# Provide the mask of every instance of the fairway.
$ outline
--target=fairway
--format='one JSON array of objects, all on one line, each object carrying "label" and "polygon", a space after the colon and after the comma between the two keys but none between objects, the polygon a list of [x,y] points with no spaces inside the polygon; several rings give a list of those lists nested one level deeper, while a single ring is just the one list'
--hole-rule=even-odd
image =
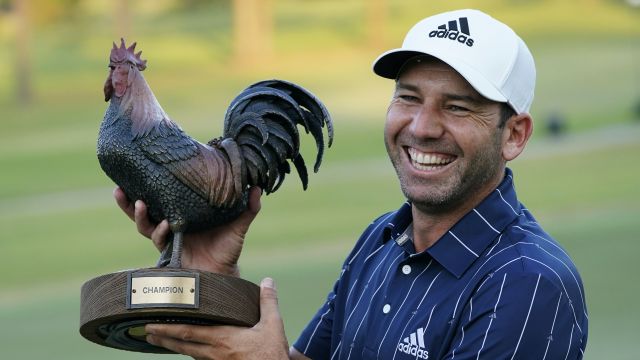
[{"label": "fairway", "polygon": [[[550,145],[542,141],[531,144],[530,153],[512,163],[522,200],[570,253],[581,271],[585,286],[591,326],[587,359],[606,358],[614,350],[618,359],[632,359],[635,355],[632,336],[638,312],[629,314],[626,305],[640,294],[638,288],[623,286],[634,281],[633,258],[640,248],[637,242],[638,194],[632,192],[634,185],[623,180],[640,174],[626,166],[640,156],[640,141],[629,140],[621,143],[603,136],[602,144],[576,152],[572,144],[585,142],[580,139],[567,138],[564,142]],[[132,234],[133,226],[115,209],[108,191],[98,190],[95,194],[102,194],[56,216],[46,212],[39,221],[43,227],[26,229],[34,232],[29,238],[43,237],[39,232],[64,231],[74,243],[59,242],[59,254],[55,247],[45,254],[37,250],[41,246],[3,242],[1,252],[13,254],[0,270],[20,269],[8,285],[11,289],[0,301],[0,335],[3,340],[3,352],[8,358],[103,359],[113,358],[132,359],[153,358],[149,355],[122,353],[92,345],[78,335],[79,288],[82,282],[98,274],[127,267],[150,266],[157,256],[148,243]],[[241,263],[243,277],[256,282],[265,276],[275,277],[278,286],[281,306],[290,342],[294,339],[326,295],[337,277],[341,263],[358,233],[376,213],[392,209],[401,202],[394,175],[388,168],[385,157],[362,162],[348,161],[327,165],[324,173],[315,178],[312,190],[301,196],[296,186],[286,186],[278,196],[264,198],[263,211],[249,235]],[[26,219],[18,214],[11,219],[4,216],[0,225],[11,237],[25,233]],[[51,270],[44,274],[14,259],[29,258]],[[85,255],[68,257],[63,264],[56,260],[70,247]],[[623,128],[631,139],[640,137],[640,126]],[[55,225],[73,223],[72,218],[88,226],[64,229]],[[599,182],[617,183],[603,192],[593,190]],[[47,348],[27,345],[34,338],[46,339]],[[18,286],[23,281],[32,281],[37,278],[40,284],[25,288]],[[555,146],[555,155],[544,152],[550,146]],[[98,217],[108,220],[86,223]],[[111,246],[96,246],[108,240]],[[79,239],[88,239],[92,242],[78,243]],[[314,203],[313,207],[305,207],[305,202]],[[374,191],[380,196],[367,196]],[[549,194],[541,199],[538,194]]]}]

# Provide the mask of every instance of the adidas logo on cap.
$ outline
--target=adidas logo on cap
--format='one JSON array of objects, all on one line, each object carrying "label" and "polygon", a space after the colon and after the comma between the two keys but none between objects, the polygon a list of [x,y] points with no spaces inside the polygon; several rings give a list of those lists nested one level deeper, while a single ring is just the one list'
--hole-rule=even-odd
[{"label": "adidas logo on cap", "polygon": [[450,40],[457,41],[470,47],[473,47],[474,40],[470,37],[470,33],[468,21],[466,17],[461,17],[456,20],[452,20],[445,24],[438,26],[438,30],[434,30],[429,33],[429,37],[445,38]]}]

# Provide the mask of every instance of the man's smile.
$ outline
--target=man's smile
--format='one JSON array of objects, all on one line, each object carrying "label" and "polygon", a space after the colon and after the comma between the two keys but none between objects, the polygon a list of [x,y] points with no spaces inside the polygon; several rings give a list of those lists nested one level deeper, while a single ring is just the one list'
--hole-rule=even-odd
[{"label": "man's smile", "polygon": [[453,156],[440,153],[427,153],[423,152],[411,147],[408,147],[407,150],[411,163],[416,169],[423,171],[431,171],[441,169],[447,165],[453,162],[457,157]]}]

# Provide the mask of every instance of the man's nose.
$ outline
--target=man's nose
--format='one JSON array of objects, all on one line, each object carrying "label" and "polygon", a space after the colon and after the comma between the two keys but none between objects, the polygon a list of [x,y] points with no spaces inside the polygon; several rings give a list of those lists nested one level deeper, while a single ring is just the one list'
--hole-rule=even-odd
[{"label": "man's nose", "polygon": [[432,104],[424,104],[412,119],[411,130],[416,137],[423,138],[438,138],[443,135],[444,129],[441,116]]}]

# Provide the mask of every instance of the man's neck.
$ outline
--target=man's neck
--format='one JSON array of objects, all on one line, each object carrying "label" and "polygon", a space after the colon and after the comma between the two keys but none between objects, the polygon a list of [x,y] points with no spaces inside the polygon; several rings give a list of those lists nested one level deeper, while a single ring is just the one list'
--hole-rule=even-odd
[{"label": "man's neck", "polygon": [[453,215],[454,214],[436,215],[428,214],[418,209],[414,206],[412,206],[413,228],[413,240],[416,253],[419,253],[429,248],[449,230],[456,223],[469,211],[465,209],[464,213]]},{"label": "man's neck", "polygon": [[413,241],[416,252],[419,253],[429,248],[436,242],[463,217],[470,211],[483,201],[486,197],[498,187],[502,180],[500,177],[495,184],[487,187],[485,191],[477,193],[475,197],[464,203],[444,211],[434,211],[431,209],[422,208],[418,205],[412,203],[413,235]]}]

